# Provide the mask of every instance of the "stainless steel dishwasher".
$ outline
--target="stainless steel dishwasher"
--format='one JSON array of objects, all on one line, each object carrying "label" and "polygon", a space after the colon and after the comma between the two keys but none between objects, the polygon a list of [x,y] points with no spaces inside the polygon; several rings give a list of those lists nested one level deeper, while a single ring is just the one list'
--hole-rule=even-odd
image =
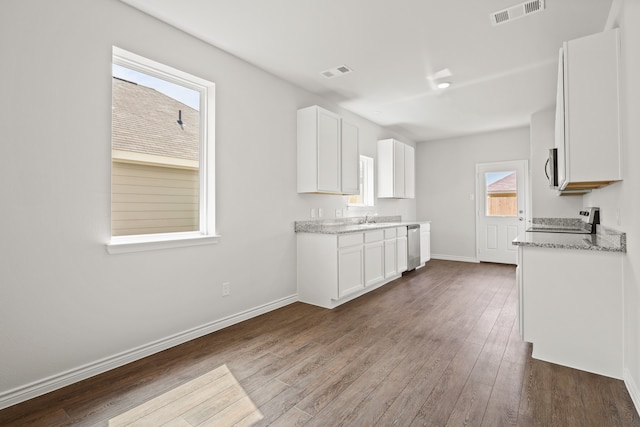
[{"label": "stainless steel dishwasher", "polygon": [[408,225],[408,257],[407,270],[413,270],[417,268],[420,264],[420,227],[418,223],[414,225]]}]

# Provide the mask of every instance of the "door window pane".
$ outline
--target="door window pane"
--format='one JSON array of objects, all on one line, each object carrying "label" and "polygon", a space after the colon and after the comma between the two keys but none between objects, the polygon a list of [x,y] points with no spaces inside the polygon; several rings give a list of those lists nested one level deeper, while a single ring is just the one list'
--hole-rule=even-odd
[{"label": "door window pane", "polygon": [[516,171],[505,171],[501,172],[489,172],[485,173],[486,193],[486,216],[507,216],[511,217],[517,216],[517,192]]}]

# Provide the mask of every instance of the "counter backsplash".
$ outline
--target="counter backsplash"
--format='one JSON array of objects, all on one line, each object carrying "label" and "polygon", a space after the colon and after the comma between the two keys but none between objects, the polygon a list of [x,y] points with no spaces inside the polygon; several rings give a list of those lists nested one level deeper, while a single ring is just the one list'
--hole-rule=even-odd
[{"label": "counter backsplash", "polygon": [[622,252],[626,252],[626,233],[618,231],[617,230],[600,225],[596,225],[596,234],[601,237],[612,242],[614,244],[620,246]]},{"label": "counter backsplash", "polygon": [[557,227],[578,228],[583,228],[584,222],[579,218],[532,218],[532,225],[549,226]]}]

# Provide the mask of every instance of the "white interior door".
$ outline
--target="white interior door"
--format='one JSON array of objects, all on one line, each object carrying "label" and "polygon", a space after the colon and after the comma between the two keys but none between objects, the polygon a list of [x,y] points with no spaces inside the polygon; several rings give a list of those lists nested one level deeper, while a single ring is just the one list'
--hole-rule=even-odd
[{"label": "white interior door", "polygon": [[476,193],[477,219],[476,223],[477,239],[477,257],[479,261],[513,264],[517,264],[517,247],[511,244],[514,238],[525,232],[527,191],[527,160],[522,160],[480,164],[476,165]]}]

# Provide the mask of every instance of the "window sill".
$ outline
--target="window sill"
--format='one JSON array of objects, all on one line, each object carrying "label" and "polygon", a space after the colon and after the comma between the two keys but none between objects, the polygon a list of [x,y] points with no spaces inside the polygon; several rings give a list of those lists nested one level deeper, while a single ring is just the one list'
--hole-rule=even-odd
[{"label": "window sill", "polygon": [[106,245],[107,253],[112,254],[129,253],[164,249],[216,244],[220,241],[220,235],[205,235],[198,233],[172,233],[170,234],[140,235],[136,236],[122,236],[112,237],[111,241]]}]

